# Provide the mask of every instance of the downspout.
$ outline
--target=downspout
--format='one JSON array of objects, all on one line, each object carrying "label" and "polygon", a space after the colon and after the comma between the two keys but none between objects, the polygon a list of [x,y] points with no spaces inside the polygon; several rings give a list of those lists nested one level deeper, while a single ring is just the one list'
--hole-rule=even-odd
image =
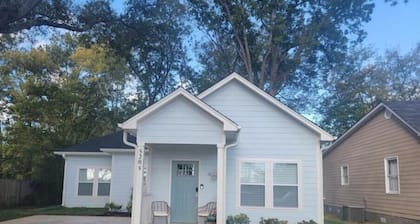
[{"label": "downspout", "polygon": [[128,136],[127,131],[124,130],[123,133],[123,143],[134,148],[135,149],[137,149],[137,145],[128,141]]},{"label": "downspout", "polygon": [[[240,128],[237,133],[237,137],[236,137],[235,141],[230,144],[225,145],[224,147],[224,151],[225,151],[223,160],[224,166],[224,175],[223,175],[226,179],[226,174],[227,166],[226,168],[227,162],[227,150],[238,145],[239,143],[239,134]],[[223,198],[226,199],[226,189],[227,183],[226,185],[226,180],[224,181],[223,192]],[[226,220],[226,202],[224,199],[224,209],[223,214],[224,212],[222,219],[225,220]]]}]

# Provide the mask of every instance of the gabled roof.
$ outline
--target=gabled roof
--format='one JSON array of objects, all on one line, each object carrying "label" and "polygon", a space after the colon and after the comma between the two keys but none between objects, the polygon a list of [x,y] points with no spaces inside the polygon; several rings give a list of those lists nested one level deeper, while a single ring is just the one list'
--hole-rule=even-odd
[{"label": "gabled roof", "polygon": [[418,101],[399,101],[389,102],[385,103],[394,114],[399,117],[399,119],[415,132],[416,132],[417,136],[420,136],[420,100],[416,100]]},{"label": "gabled roof", "polygon": [[420,101],[396,101],[394,102],[384,102],[379,104],[363,117],[330,146],[326,150],[324,153],[324,157],[333,150],[354,133],[362,127],[375,116],[382,111],[386,110],[401,123],[414,135],[418,138],[420,138]]},{"label": "gabled roof", "polygon": [[[100,137],[84,142],[80,144],[70,146],[57,151],[57,153],[70,152],[102,152],[101,149],[130,149],[131,147],[124,144],[123,141],[123,131],[119,131],[114,133]],[[134,143],[136,142],[136,138],[132,135],[128,135],[128,141]]]},{"label": "gabled roof", "polygon": [[198,98],[203,99],[227,84],[232,81],[235,80],[242,84],[261,97],[293,118],[311,130],[320,135],[321,141],[330,141],[335,140],[333,136],[306,118],[293,110],[275,98],[259,88],[252,83],[247,80],[237,73],[233,73],[211,87],[198,95]]},{"label": "gabled roof", "polygon": [[224,131],[237,131],[241,128],[237,124],[216,110],[188,92],[188,91],[182,88],[179,88],[173,92],[160,100],[124,122],[118,125],[121,128],[125,130],[133,130],[137,128],[137,121],[142,119],[146,117],[152,113],[158,110],[162,107],[178,97],[183,97],[204,111],[211,116],[220,121],[223,125]]}]

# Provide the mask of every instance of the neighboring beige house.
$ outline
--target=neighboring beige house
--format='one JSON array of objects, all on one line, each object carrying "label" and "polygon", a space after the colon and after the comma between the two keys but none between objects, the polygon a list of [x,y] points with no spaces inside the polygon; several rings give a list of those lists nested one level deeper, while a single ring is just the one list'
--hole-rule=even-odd
[{"label": "neighboring beige house", "polygon": [[420,101],[412,101],[410,102],[399,102],[381,103],[365,116],[332,145],[326,150],[323,157],[325,212],[333,213],[346,219],[351,219],[359,221],[375,221],[385,223],[420,223]]}]

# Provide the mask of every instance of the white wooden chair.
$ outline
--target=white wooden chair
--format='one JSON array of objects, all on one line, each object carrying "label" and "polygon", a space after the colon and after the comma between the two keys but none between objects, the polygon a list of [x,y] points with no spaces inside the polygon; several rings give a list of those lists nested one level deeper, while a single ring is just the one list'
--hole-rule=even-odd
[{"label": "white wooden chair", "polygon": [[170,208],[167,202],[165,201],[153,201],[151,206],[152,208],[152,223],[155,224],[168,224],[168,221],[170,213]]},{"label": "white wooden chair", "polygon": [[197,213],[198,219],[198,223],[200,224],[204,224],[212,220],[209,220],[209,216],[215,216],[216,214],[216,202],[208,202],[206,205],[199,207]]}]

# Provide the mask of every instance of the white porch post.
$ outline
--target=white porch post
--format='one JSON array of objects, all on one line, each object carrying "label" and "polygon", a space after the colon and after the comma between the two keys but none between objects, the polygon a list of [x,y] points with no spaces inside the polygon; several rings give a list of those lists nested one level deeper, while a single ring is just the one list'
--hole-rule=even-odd
[{"label": "white porch post", "polygon": [[143,143],[138,143],[137,147],[135,151],[134,169],[133,178],[133,190],[132,211],[131,224],[140,224],[141,222],[141,210],[142,206],[143,186],[143,163],[145,144]]},{"label": "white porch post", "polygon": [[225,185],[226,165],[226,153],[225,146],[224,144],[220,145],[218,143],[217,148],[217,224],[223,224],[225,221]]}]

